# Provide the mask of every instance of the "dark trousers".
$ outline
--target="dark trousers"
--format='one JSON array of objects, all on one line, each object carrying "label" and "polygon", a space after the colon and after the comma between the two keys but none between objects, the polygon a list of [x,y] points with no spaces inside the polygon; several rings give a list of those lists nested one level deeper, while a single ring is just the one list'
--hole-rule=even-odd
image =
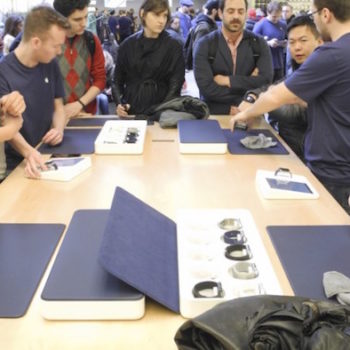
[{"label": "dark trousers", "polygon": [[328,191],[336,200],[349,215],[350,215],[349,197],[350,197],[350,185],[335,185],[321,179],[319,179]]},{"label": "dark trousers", "polygon": [[284,69],[282,68],[278,69],[274,69],[274,71],[273,82],[277,82],[281,80],[285,75],[284,73]]}]

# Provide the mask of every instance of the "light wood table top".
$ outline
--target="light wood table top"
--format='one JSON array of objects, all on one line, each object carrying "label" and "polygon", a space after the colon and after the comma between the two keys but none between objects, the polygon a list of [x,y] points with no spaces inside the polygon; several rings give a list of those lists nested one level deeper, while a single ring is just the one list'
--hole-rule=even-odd
[{"label": "light wood table top", "polygon": [[[0,186],[0,222],[5,223],[63,223],[68,225],[74,212],[79,209],[109,209],[116,186],[122,187],[175,221],[178,208],[247,208],[252,214],[285,294],[293,293],[266,231],[266,225],[350,225],[349,217],[298,158],[294,154],[269,156],[257,155],[180,155],[179,150],[177,129],[163,130],[156,124],[148,127],[143,155],[122,156],[91,155],[92,168],[70,182],[66,183],[33,180],[24,178],[24,165],[20,165]],[[150,349],[154,350],[177,349],[173,339],[177,329],[184,323],[185,319],[153,301],[147,299],[145,317],[137,321],[46,321],[39,315],[39,299],[50,269],[53,263],[53,258],[42,280],[26,315],[18,319],[0,319],[0,349],[12,350],[35,349],[75,349],[119,349]],[[280,167],[288,168],[294,173],[306,176],[321,196],[318,200],[265,200],[259,194],[255,186],[256,169],[275,170]],[[228,127],[228,117],[217,117],[223,127]]]}]

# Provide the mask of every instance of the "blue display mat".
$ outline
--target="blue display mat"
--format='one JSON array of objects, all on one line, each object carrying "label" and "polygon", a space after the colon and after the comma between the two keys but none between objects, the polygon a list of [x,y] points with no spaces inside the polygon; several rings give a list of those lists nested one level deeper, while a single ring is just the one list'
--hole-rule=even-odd
[{"label": "blue display mat", "polygon": [[109,214],[109,210],[80,210],[75,212],[68,229],[41,296],[43,300],[52,301],[83,301],[124,300],[128,301],[133,300],[139,300],[143,298],[143,294],[129,286],[106,271],[98,262],[98,253],[104,230]]},{"label": "blue display mat", "polygon": [[180,120],[178,123],[178,129],[180,141],[182,143],[221,143],[226,144],[227,142],[222,130],[217,120]]},{"label": "blue display mat", "polygon": [[85,118],[76,118],[72,119],[68,122],[67,127],[102,127],[105,123],[106,121],[115,120],[121,120],[116,117],[103,117],[99,118],[95,117],[89,117]]},{"label": "blue display mat", "polygon": [[268,226],[267,231],[272,241],[295,294],[299,296],[320,299],[326,299],[322,282],[324,273],[328,271],[337,271],[349,277],[350,277],[350,226]]},{"label": "blue display mat", "polygon": [[42,144],[38,150],[43,154],[90,154],[94,153],[94,143],[101,129],[64,129],[64,137],[62,143],[56,146],[51,146],[47,144]]},{"label": "blue display mat", "polygon": [[100,249],[100,262],[108,271],[128,284],[134,287],[146,295],[174,311],[179,313],[179,293],[178,276],[176,223],[118,186],[115,193]]},{"label": "blue display mat", "polygon": [[38,286],[42,276],[64,230],[65,226],[62,224],[0,224],[0,318],[17,318],[23,316],[26,312]]},{"label": "blue display mat", "polygon": [[[288,155],[289,153],[286,149],[271,131],[266,129],[254,129],[244,130],[236,129],[232,133],[228,128],[223,130],[228,143],[228,149],[231,154],[252,155]],[[243,146],[239,141],[247,136],[256,136],[261,133],[267,137],[271,137],[273,141],[277,141],[277,145],[273,147],[262,149],[249,149]]]}]

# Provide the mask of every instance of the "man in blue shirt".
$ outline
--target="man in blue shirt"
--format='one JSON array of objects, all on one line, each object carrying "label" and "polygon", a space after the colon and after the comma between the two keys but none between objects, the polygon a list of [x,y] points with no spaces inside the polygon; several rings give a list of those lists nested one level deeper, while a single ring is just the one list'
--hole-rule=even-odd
[{"label": "man in blue shirt", "polygon": [[12,170],[24,157],[26,161],[25,170],[28,177],[40,177],[39,169],[47,169],[40,154],[34,147],[41,142],[53,145],[59,144],[63,139],[63,135],[66,119],[63,104],[64,89],[60,71],[57,63],[54,59],[61,51],[69,24],[66,19],[50,7],[40,6],[31,10],[26,17],[22,41],[15,51],[7,55],[0,63],[0,96],[18,90],[24,97],[27,107],[23,115],[23,126],[11,141],[11,147],[6,147],[6,153],[8,169]]},{"label": "man in blue shirt", "polygon": [[183,38],[184,38],[185,41],[186,39],[191,27],[191,18],[189,14],[189,9],[194,6],[193,5],[193,1],[191,0],[180,0],[180,7],[178,11],[174,14],[180,18],[180,25]]},{"label": "man in blue shirt", "polygon": [[312,7],[312,15],[318,30],[326,43],[315,50],[306,61],[293,75],[283,82],[271,88],[256,101],[252,107],[238,114],[231,119],[232,130],[237,121],[244,121],[275,109],[285,104],[298,103],[307,105],[308,125],[304,145],[305,159],[308,166],[345,210],[350,214],[349,198],[350,194],[350,106],[349,102],[350,90],[350,6],[342,0],[313,0]]},{"label": "man in blue shirt", "polygon": [[286,38],[287,34],[286,23],[280,20],[282,8],[280,3],[276,1],[271,1],[267,6],[267,17],[263,19],[256,23],[253,29],[254,33],[263,36],[270,48],[272,56],[274,71],[274,75],[273,82],[280,80],[284,75],[284,59],[285,61],[284,49],[286,45]]}]

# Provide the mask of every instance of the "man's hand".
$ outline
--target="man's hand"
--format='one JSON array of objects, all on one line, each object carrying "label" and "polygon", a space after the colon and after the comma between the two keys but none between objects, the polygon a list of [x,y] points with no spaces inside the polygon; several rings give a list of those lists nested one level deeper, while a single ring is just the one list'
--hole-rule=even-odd
[{"label": "man's hand", "polygon": [[267,41],[267,43],[270,47],[275,48],[279,46],[279,42],[277,38],[273,38],[273,39]]},{"label": "man's hand", "polygon": [[7,95],[4,95],[0,100],[1,108],[3,113],[5,114],[9,114],[13,116],[21,116],[24,111],[25,111],[26,105],[23,97],[19,92],[15,91],[14,91]]},{"label": "man's hand", "polygon": [[247,116],[245,111],[243,111],[233,116],[230,120],[230,127],[231,131],[234,131],[234,126],[236,122],[246,123],[247,125],[248,120],[248,116]]},{"label": "man's hand", "polygon": [[63,132],[55,128],[52,128],[46,133],[42,139],[42,142],[53,146],[61,143],[63,139]]},{"label": "man's hand", "polygon": [[218,85],[223,86],[230,87],[231,85],[230,86],[230,81],[229,76],[219,75],[215,75],[214,78],[214,80]]},{"label": "man's hand", "polygon": [[25,170],[25,174],[27,177],[34,178],[40,178],[41,175],[40,170],[47,170],[47,168],[44,161],[43,160],[41,154],[35,149],[33,148],[26,154],[25,159],[26,163]]}]

